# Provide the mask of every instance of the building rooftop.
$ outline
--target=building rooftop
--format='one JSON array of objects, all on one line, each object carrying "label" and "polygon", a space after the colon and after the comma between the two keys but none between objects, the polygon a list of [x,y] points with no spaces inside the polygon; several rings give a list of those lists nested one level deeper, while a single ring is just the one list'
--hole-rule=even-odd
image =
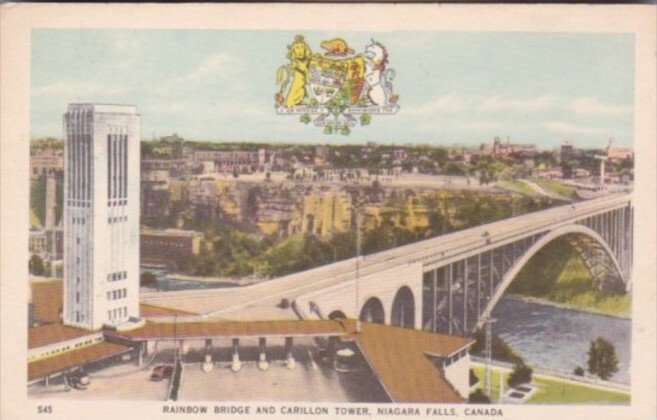
[{"label": "building rooftop", "polygon": [[132,350],[129,347],[113,343],[104,342],[92,345],[75,350],[70,351],[48,358],[28,363],[28,381],[32,381],[50,375],[71,369],[81,365],[94,362],[108,357],[113,355],[117,355]]},{"label": "building rooftop", "polygon": [[68,106],[68,111],[91,111],[105,113],[116,113],[123,114],[138,115],[138,111],[136,105],[118,104],[112,104],[90,103],[70,103]]},{"label": "building rooftop", "polygon": [[63,283],[61,279],[46,278],[40,277],[31,277],[31,302],[33,305],[33,318],[36,322],[51,323],[61,323],[60,312],[63,306]]},{"label": "building rooftop", "polygon": [[298,336],[317,336],[344,335],[345,331],[342,325],[338,321],[318,320],[288,320],[266,321],[252,321],[248,322],[207,320],[209,321],[161,322],[150,322],[140,328],[131,331],[109,332],[109,335],[137,341],[150,340],[170,340],[175,337],[179,339],[194,339],[249,336],[256,337],[262,336],[267,337],[277,336],[281,337]]},{"label": "building rooftop", "polygon": [[28,330],[28,349],[37,348],[80,337],[95,333],[91,331],[68,326],[58,323],[48,324],[35,327],[30,327]]},{"label": "building rooftop", "polygon": [[432,364],[426,355],[447,356],[466,348],[473,343],[472,339],[433,333],[398,327],[363,322],[361,333],[355,336],[359,347],[375,374],[393,402],[452,403],[459,403],[465,400],[438,372],[438,368]]},{"label": "building rooftop", "polygon": [[174,337],[190,339],[249,336],[253,337],[326,336],[342,336],[353,337],[379,381],[393,402],[435,402],[440,403],[463,402],[464,398],[442,376],[427,356],[449,356],[473,344],[473,339],[432,333],[411,329],[363,322],[361,333],[355,334],[355,320],[300,320],[248,321],[204,321],[155,323],[151,322],[136,330],[121,332],[109,332],[109,336],[137,341],[150,340],[170,340]]},{"label": "building rooftop", "polygon": [[[30,278],[31,282],[31,299],[33,306],[33,316],[35,321],[51,324],[61,324],[60,310],[63,306],[63,282],[61,278],[33,277]],[[157,317],[179,315],[188,315],[194,312],[163,307],[151,304],[140,303],[140,313],[142,317]]]}]

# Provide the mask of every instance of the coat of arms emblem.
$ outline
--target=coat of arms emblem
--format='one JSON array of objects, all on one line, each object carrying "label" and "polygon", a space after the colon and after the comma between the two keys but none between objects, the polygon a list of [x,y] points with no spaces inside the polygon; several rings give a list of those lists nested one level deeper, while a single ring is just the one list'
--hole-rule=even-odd
[{"label": "coat of arms emblem", "polygon": [[388,115],[395,114],[399,108],[398,102],[399,96],[393,92],[392,82],[395,76],[395,71],[388,67],[388,52],[384,45],[374,40],[364,48],[364,53],[357,53],[341,38],[325,40],[320,45],[324,53],[313,52],[302,35],[297,35],[294,40],[288,47],[287,57],[289,61],[277,69],[276,82],[280,87],[275,96],[275,109],[279,115],[300,115],[300,121],[306,124],[313,122],[314,126],[323,127],[326,134],[339,133],[347,136],[358,121],[362,125],[368,125],[373,115]]}]

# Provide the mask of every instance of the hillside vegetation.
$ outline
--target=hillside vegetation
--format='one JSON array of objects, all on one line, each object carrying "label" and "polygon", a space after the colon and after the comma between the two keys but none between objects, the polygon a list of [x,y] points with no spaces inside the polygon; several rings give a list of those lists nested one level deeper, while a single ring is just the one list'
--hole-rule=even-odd
[{"label": "hillside vegetation", "polygon": [[628,294],[612,294],[599,291],[594,286],[592,277],[583,260],[567,241],[557,239],[549,244],[542,250],[535,255],[521,271],[509,288],[509,293],[530,297],[538,298],[580,309],[617,316],[629,316],[630,310],[630,298]]}]

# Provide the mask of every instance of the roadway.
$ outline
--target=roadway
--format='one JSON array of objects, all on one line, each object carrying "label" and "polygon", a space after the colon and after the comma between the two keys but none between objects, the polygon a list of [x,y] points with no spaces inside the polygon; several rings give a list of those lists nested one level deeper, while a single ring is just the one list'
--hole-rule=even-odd
[{"label": "roadway", "polygon": [[[630,194],[615,194],[596,199],[552,208],[474,227],[362,257],[359,266],[359,273],[361,277],[402,265],[421,262],[427,266],[461,258],[483,250],[500,246],[521,238],[570,224],[595,214],[626,205],[631,198]],[[268,319],[292,319],[297,318],[292,310],[279,308],[277,304],[284,298],[292,301],[299,296],[348,281],[356,279],[356,257],[249,286],[232,288],[159,292],[145,292],[140,295],[141,302],[218,318],[241,320]]]}]

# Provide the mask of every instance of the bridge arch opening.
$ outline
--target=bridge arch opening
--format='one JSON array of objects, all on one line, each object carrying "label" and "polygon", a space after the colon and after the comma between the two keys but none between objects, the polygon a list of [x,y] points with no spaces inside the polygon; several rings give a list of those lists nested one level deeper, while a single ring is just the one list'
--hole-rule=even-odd
[{"label": "bridge arch opening", "polygon": [[[559,267],[550,266],[541,260],[546,257],[551,257],[550,251],[557,253],[573,252],[581,261],[580,271],[585,270],[591,279],[589,289],[595,288],[605,294],[612,295],[625,294],[627,286],[618,261],[609,246],[597,232],[583,225],[570,225],[550,232],[535,243],[519,258],[509,270],[505,272],[501,281],[495,286],[493,295],[488,301],[476,327],[483,326],[482,319],[484,314],[491,314],[495,306],[507,291],[521,292],[528,287],[537,287],[539,292],[544,292],[549,285],[547,282],[526,285],[522,284],[523,277],[529,272],[534,275],[536,270],[556,271],[552,276],[559,276]],[[566,284],[556,284],[555,289],[559,294],[569,293],[574,289],[586,287],[581,284]],[[553,278],[548,280],[557,281]]]},{"label": "bridge arch opening", "polygon": [[361,310],[360,314],[359,319],[363,321],[376,323],[383,324],[385,323],[385,313],[383,305],[380,299],[375,297],[371,297],[366,301]]},{"label": "bridge arch opening", "polygon": [[343,311],[339,310],[334,310],[328,315],[329,320],[333,320],[346,319],[347,317],[345,313]]},{"label": "bridge arch opening", "polygon": [[415,303],[414,296],[411,290],[408,286],[402,286],[397,292],[392,303],[391,316],[391,324],[407,328],[415,328]]}]

